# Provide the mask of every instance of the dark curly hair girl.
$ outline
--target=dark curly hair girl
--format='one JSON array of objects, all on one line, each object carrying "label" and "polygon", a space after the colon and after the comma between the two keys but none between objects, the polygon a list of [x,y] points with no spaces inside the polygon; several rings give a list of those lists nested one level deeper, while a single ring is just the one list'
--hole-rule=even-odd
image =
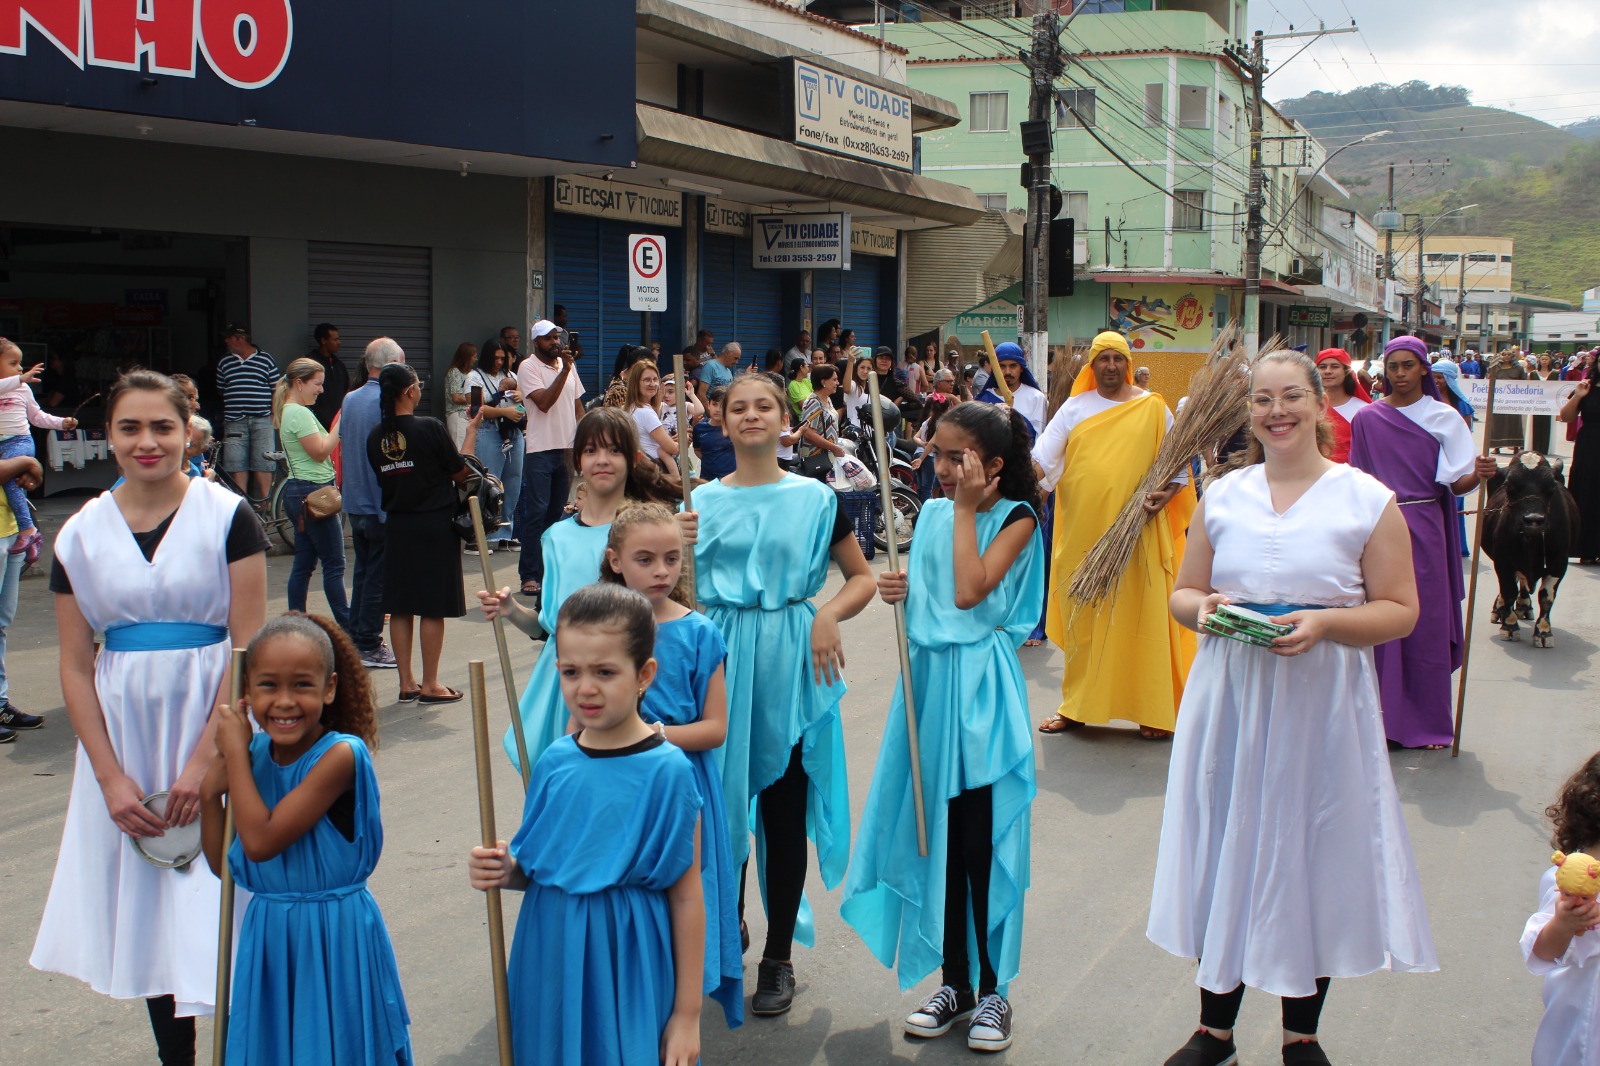
[{"label": "dark curly hair girl", "polygon": [[1600,753],[1595,753],[1562,786],[1555,803],[1547,807],[1544,814],[1553,824],[1552,845],[1566,853],[1579,852],[1600,842]]},{"label": "dark curly hair girl", "polygon": [[1004,497],[1036,505],[1039,497],[1039,487],[1031,453],[1033,439],[1031,430],[1025,419],[1015,411],[991,404],[969,401],[955,405],[941,417],[941,424],[956,427],[974,440],[985,461],[999,456],[1005,462],[999,474],[999,492]]},{"label": "dark curly hair girl", "polygon": [[290,636],[307,641],[322,655],[327,677],[338,676],[334,701],[323,709],[321,723],[324,729],[360,737],[370,749],[376,749],[378,740],[374,693],[368,673],[357,650],[342,628],[326,617],[295,612],[288,612],[264,624],[251,641],[245,654],[245,677],[249,678],[251,661],[261,647],[272,640]]}]

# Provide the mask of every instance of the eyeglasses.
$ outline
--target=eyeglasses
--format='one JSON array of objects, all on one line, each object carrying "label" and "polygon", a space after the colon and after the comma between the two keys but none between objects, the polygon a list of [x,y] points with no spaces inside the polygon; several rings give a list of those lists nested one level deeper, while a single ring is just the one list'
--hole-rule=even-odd
[{"label": "eyeglasses", "polygon": [[1255,394],[1250,397],[1250,404],[1253,411],[1258,414],[1270,413],[1275,404],[1281,404],[1286,412],[1305,408],[1314,403],[1316,393],[1305,389],[1291,389],[1278,396],[1274,396],[1262,393]]}]

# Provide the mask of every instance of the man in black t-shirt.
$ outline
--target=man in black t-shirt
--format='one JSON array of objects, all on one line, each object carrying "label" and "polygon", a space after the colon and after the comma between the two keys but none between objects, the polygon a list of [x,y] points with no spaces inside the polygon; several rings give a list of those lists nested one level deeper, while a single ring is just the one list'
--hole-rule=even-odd
[{"label": "man in black t-shirt", "polygon": [[348,370],[339,358],[340,334],[338,327],[326,322],[317,325],[313,333],[318,347],[307,353],[307,357],[320,363],[324,369],[323,391],[310,407],[324,430],[330,429],[334,418],[338,415],[344,398],[350,390],[350,379]]}]

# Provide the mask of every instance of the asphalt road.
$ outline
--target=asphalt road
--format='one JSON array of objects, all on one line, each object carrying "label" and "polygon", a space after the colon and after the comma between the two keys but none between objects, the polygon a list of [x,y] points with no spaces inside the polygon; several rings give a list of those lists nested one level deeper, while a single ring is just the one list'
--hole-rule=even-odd
[{"label": "asphalt road", "polygon": [[[1334,984],[1323,1020],[1324,1043],[1335,1063],[1525,1063],[1540,1013],[1539,984],[1523,968],[1517,943],[1550,851],[1541,812],[1566,774],[1599,745],[1592,659],[1600,633],[1600,570],[1572,569],[1561,592],[1552,650],[1500,642],[1487,620],[1493,579],[1481,581],[1463,754],[1404,752],[1391,757],[1424,885],[1442,970],[1433,975],[1378,975]],[[1199,1009],[1191,963],[1169,957],[1144,939],[1169,746],[1142,741],[1131,727],[1036,738],[1039,792],[1033,811],[1032,878],[1021,976],[1013,986],[1016,1045],[1000,1059],[1014,1063],[1156,1064],[1188,1037]],[[378,759],[387,847],[370,885],[387,919],[402,973],[418,1063],[462,1066],[497,1062],[483,895],[468,889],[463,860],[478,831],[471,726],[465,703],[439,709],[395,705],[393,672],[376,675],[384,706]],[[0,749],[0,1001],[0,1062],[38,1065],[156,1061],[142,1003],[108,1000],[72,980],[36,972],[26,965],[56,859],[75,746],[59,696],[52,608],[43,577],[26,578],[7,661],[15,703],[50,718],[46,727]],[[705,1062],[866,1064],[967,1062],[972,1055],[957,1036],[917,1043],[901,1035],[900,1021],[935,980],[906,995],[838,917],[838,892],[825,892],[813,874],[809,895],[817,911],[818,946],[796,952],[799,993],[793,1012],[727,1032],[713,1003],[703,1018]],[[895,679],[892,614],[878,602],[844,628],[850,654],[845,715],[852,804],[860,815]],[[490,626],[471,618],[447,626],[444,680],[465,689],[469,658],[487,661],[492,722],[508,722]],[[1238,1026],[1243,1063],[1279,1062],[1277,1006],[1266,996],[1250,994]],[[1046,647],[1023,653],[1035,719],[1057,706],[1060,654]],[[521,809],[511,764],[497,760],[495,785],[501,834],[510,837]],[[269,610],[281,610],[289,559],[271,559]],[[513,632],[513,661],[519,682],[527,677],[538,648]],[[494,556],[503,582],[514,572],[514,556]],[[758,906],[749,917],[756,946],[764,931]],[[507,893],[507,930],[512,928],[518,896]],[[758,946],[747,957],[747,981],[753,987]],[[59,512],[44,522],[47,535],[60,525]],[[209,1049],[209,1022],[201,1024],[202,1047]]]}]

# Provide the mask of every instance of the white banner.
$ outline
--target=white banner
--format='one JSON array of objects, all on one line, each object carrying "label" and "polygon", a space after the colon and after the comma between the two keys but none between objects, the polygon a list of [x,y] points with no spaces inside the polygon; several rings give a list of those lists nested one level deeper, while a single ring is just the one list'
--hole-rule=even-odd
[{"label": "white banner", "polygon": [[907,171],[912,170],[912,111],[910,97],[876,88],[864,82],[796,60],[794,64],[795,142],[799,144]]},{"label": "white banner", "polygon": [[553,205],[556,211],[612,219],[652,223],[664,226],[681,227],[683,223],[683,194],[577,175],[554,177]]},{"label": "white banner", "polygon": [[[1577,382],[1550,380],[1497,380],[1494,384],[1495,415],[1555,415],[1577,387]],[[1481,414],[1487,410],[1489,383],[1486,379],[1463,379],[1461,383],[1473,407]]]}]

